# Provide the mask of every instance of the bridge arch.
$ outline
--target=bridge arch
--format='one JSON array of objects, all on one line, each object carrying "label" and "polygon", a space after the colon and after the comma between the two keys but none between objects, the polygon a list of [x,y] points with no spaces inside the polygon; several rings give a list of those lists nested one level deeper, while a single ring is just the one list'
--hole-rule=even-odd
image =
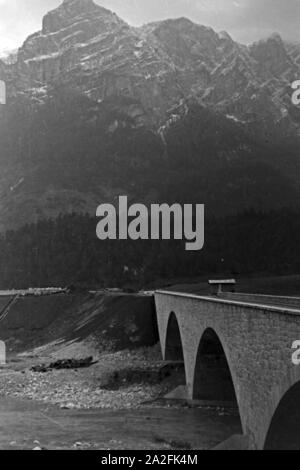
[{"label": "bridge arch", "polygon": [[299,381],[288,390],[282,398],[272,418],[271,423],[266,438],[264,449],[267,450],[300,450],[300,381]]},{"label": "bridge arch", "polygon": [[200,340],[197,353],[195,366],[193,386],[193,399],[211,401],[230,402],[238,408],[238,402],[235,389],[233,377],[224,347],[220,338],[213,328],[207,328],[204,332]]},{"label": "bridge arch", "polygon": [[165,354],[164,356],[166,361],[173,361],[184,362],[184,353],[180,327],[175,313],[172,311],[169,317],[167,326],[166,331]]}]

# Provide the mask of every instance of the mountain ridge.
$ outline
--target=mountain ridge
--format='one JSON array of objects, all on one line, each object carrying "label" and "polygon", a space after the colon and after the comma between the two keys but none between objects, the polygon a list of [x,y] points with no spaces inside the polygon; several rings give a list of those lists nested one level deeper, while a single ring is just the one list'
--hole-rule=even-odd
[{"label": "mountain ridge", "polygon": [[18,52],[16,60],[9,64],[0,61],[0,77],[6,81],[8,93],[7,107],[0,109],[0,231],[15,229],[25,224],[74,212],[94,214],[99,203],[111,201],[120,194],[127,194],[131,199],[146,203],[166,201],[172,202],[205,203],[210,213],[219,216],[251,209],[266,211],[286,207],[299,207],[299,112],[292,105],[290,83],[300,76],[299,51],[296,45],[286,44],[278,34],[249,46],[238,44],[225,32],[217,33],[211,28],[196,24],[186,18],[164,20],[136,28],[130,26],[114,13],[97,5],[91,0],[65,0],[59,7],[45,15],[42,29],[28,37]]},{"label": "mountain ridge", "polygon": [[[168,110],[192,97],[205,105],[215,106],[220,111],[235,115],[239,119],[256,112],[262,100],[262,107],[277,108],[271,113],[278,120],[290,111],[287,88],[300,74],[300,68],[295,55],[296,48],[287,47],[279,35],[275,34],[248,47],[235,42],[227,32],[217,33],[211,28],[197,24],[186,18],[169,19],[148,24],[138,28],[131,27],[114,13],[96,4],[91,0],[66,0],[57,8],[45,15],[42,30],[30,36],[19,50],[16,63],[7,68],[8,93],[14,96],[19,93],[25,93],[38,101],[42,100],[49,87],[59,84],[70,84],[94,100],[102,100],[113,95],[122,95],[140,100],[146,122],[157,125],[168,118]],[[267,89],[268,102],[259,93]]]}]

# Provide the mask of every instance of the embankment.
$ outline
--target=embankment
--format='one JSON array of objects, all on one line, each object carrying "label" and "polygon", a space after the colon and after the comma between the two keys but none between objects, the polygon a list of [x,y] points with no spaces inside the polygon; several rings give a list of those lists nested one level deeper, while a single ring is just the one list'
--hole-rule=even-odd
[{"label": "embankment", "polygon": [[158,337],[153,296],[99,293],[78,293],[37,296],[28,296],[16,298],[13,303],[11,297],[1,297],[0,312],[5,313],[0,319],[0,339],[7,342],[8,352],[12,354],[27,351],[54,342],[67,343],[84,341],[91,338],[99,350],[114,350],[131,349],[146,346],[152,346],[158,342]]}]

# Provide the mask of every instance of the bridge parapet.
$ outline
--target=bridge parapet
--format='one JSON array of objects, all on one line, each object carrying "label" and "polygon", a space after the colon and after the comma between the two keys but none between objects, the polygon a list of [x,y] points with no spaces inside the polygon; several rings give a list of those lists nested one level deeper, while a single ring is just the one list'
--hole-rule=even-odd
[{"label": "bridge parapet", "polygon": [[298,310],[300,310],[300,297],[282,296],[267,295],[257,294],[221,292],[220,298],[241,302],[252,303],[263,305],[267,305],[281,307],[286,307]]}]

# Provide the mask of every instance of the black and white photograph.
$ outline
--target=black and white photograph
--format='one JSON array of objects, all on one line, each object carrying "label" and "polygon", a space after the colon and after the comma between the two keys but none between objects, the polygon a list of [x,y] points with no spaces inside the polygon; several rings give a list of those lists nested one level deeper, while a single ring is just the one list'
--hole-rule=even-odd
[{"label": "black and white photograph", "polygon": [[119,465],[134,469],[138,464],[200,465],[200,451],[261,451],[300,450],[300,0],[36,0],[0,0],[0,451],[93,451],[99,465]]}]

